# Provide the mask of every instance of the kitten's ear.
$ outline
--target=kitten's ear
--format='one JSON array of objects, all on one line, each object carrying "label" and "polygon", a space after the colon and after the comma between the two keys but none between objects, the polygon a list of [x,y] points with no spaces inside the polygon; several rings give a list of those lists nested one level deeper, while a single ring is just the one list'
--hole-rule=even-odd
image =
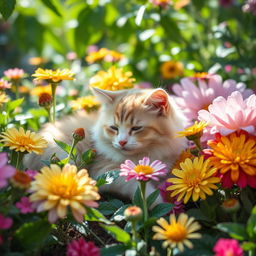
[{"label": "kitten's ear", "polygon": [[101,102],[107,104],[112,104],[116,98],[125,94],[125,92],[124,90],[116,91],[111,91],[100,89],[95,87],[91,87],[91,89],[93,93],[100,101]]},{"label": "kitten's ear", "polygon": [[156,89],[148,96],[145,102],[145,104],[149,106],[151,110],[157,111],[158,114],[162,115],[166,115],[169,113],[170,109],[169,98],[167,93],[162,89]]}]

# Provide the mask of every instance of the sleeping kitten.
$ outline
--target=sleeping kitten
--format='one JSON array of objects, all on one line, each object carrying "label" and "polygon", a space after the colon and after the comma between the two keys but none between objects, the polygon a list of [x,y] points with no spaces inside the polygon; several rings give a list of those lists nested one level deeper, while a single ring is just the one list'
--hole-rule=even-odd
[{"label": "sleeping kitten", "polygon": [[[29,155],[25,160],[25,165],[33,170],[43,166],[41,160],[48,160],[55,151],[60,159],[66,158],[65,152],[58,148],[53,138],[63,141],[71,145],[72,138],[72,132],[77,128],[83,127],[87,132],[85,139],[77,144],[77,149],[80,154],[91,148],[95,148],[97,153],[96,158],[93,163],[89,168],[90,175],[93,179],[109,170],[118,170],[120,166],[126,159],[130,159],[136,163],[146,155],[152,160],[160,160],[168,165],[169,169],[186,144],[186,140],[182,138],[176,138],[177,132],[183,130],[184,118],[182,114],[170,96],[162,89],[136,89],[113,92],[94,88],[93,92],[101,102],[102,106],[98,113],[87,114],[83,113],[79,113],[74,116],[68,117],[53,124],[49,124],[39,133],[49,142],[49,146],[43,155]],[[124,176],[112,184],[102,186],[102,191],[107,191],[131,198],[135,191],[138,184],[136,181],[125,182]],[[151,182],[147,187],[147,194],[152,193],[156,188]]]}]

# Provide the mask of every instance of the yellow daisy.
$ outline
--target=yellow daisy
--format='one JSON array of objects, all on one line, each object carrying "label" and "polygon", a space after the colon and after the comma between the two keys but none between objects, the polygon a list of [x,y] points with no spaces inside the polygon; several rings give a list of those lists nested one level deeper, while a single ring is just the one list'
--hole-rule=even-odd
[{"label": "yellow daisy", "polygon": [[173,61],[168,61],[166,62],[165,62],[161,65],[160,70],[161,73],[163,78],[166,79],[171,79],[182,75],[184,70],[183,64],[181,62]]},{"label": "yellow daisy", "polygon": [[96,182],[90,178],[86,169],[78,171],[76,166],[67,164],[62,169],[57,165],[52,165],[49,167],[43,167],[40,173],[35,176],[35,180],[31,184],[32,195],[30,197],[30,201],[37,203],[37,212],[48,211],[48,218],[49,222],[53,223],[59,218],[64,218],[67,214],[67,207],[71,208],[74,218],[79,222],[83,222],[83,217],[86,213],[85,206],[90,207],[96,207],[99,205],[94,201],[100,199]]},{"label": "yellow daisy", "polygon": [[18,131],[16,128],[10,128],[8,129],[0,135],[1,140],[0,141],[5,145],[3,146],[8,147],[12,150],[14,150],[18,152],[31,153],[33,152],[37,154],[42,154],[44,150],[47,146],[47,141],[41,136],[35,133],[28,130],[26,132],[21,126]]},{"label": "yellow daisy", "polygon": [[89,53],[89,55],[85,58],[88,63],[93,63],[104,59],[109,52],[110,51],[106,48],[102,48],[98,51],[94,51]]},{"label": "yellow daisy", "polygon": [[3,104],[4,103],[5,103],[9,101],[9,99],[7,95],[3,92],[0,92],[0,108]]},{"label": "yellow daisy", "polygon": [[41,57],[30,57],[28,61],[30,65],[38,66],[43,64],[46,63],[46,59],[45,59]]},{"label": "yellow daisy", "polygon": [[43,86],[41,85],[34,87],[30,92],[31,95],[39,96],[44,93],[52,94],[52,92],[51,85],[50,84]]},{"label": "yellow daisy", "polygon": [[187,203],[191,196],[192,196],[193,201],[197,201],[199,198],[206,199],[206,195],[213,195],[212,189],[217,189],[218,187],[213,183],[218,183],[220,180],[220,178],[214,176],[217,170],[216,168],[211,167],[209,163],[209,158],[205,162],[203,156],[199,157],[201,158],[196,157],[193,161],[188,158],[182,163],[180,163],[180,169],[174,169],[171,173],[177,177],[166,180],[174,185],[169,186],[166,190],[174,190],[171,194],[172,197],[178,195],[177,201],[181,201],[182,198],[184,198],[184,203]]},{"label": "yellow daisy", "polygon": [[178,159],[176,161],[172,167],[172,169],[179,169],[180,167],[180,163],[184,162],[187,158],[191,158],[191,159],[195,157],[189,150],[183,150],[180,155]]},{"label": "yellow daisy", "polygon": [[96,87],[101,89],[113,91],[133,88],[133,83],[135,80],[132,76],[132,72],[126,72],[121,68],[117,68],[113,65],[107,72],[103,71],[96,72],[98,73],[90,79],[90,86],[92,87]]},{"label": "yellow daisy", "polygon": [[183,131],[178,132],[178,137],[186,137],[191,140],[195,139],[193,138],[201,137],[203,130],[208,124],[206,122],[202,121],[199,122],[199,124],[196,120],[195,123],[191,126],[187,128]]},{"label": "yellow daisy", "polygon": [[76,74],[72,73],[69,69],[59,69],[55,70],[38,68],[32,76],[35,77],[35,81],[44,80],[55,83],[61,82],[63,80],[74,80],[74,75]]},{"label": "yellow daisy", "polygon": [[71,102],[71,105],[74,110],[84,109],[85,110],[88,112],[93,111],[91,110],[96,110],[100,107],[100,103],[96,98],[95,96],[89,95],[87,96],[81,97]]},{"label": "yellow daisy", "polygon": [[196,239],[201,238],[201,234],[200,233],[196,233],[194,232],[200,229],[200,225],[196,222],[195,222],[193,217],[189,218],[186,214],[182,213],[178,217],[177,221],[174,214],[171,214],[169,219],[170,223],[167,222],[164,218],[160,218],[157,222],[160,226],[153,226],[152,230],[157,233],[153,236],[154,241],[155,240],[165,240],[162,245],[165,247],[169,247],[174,248],[178,247],[179,250],[182,251],[184,250],[184,246],[187,246],[189,248],[193,248],[193,245],[189,239]]}]

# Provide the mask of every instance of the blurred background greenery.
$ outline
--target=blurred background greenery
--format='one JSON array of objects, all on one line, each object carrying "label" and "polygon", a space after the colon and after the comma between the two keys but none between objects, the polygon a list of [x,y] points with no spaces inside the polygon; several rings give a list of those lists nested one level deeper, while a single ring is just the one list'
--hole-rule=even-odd
[{"label": "blurred background greenery", "polygon": [[[225,78],[231,78],[241,81],[246,82],[249,87],[254,87],[256,76],[256,16],[251,12],[243,12],[244,0],[194,0],[190,1],[178,0],[164,8],[146,0],[24,0],[0,0],[0,11],[3,15],[0,19],[0,77],[4,70],[14,67],[22,68],[28,73],[32,73],[37,65],[29,63],[30,57],[42,57],[46,62],[42,65],[48,68],[67,67],[78,73],[82,70],[80,79],[88,78],[98,70],[104,68],[108,68],[110,64],[103,66],[88,63],[85,59],[91,46],[96,45],[120,52],[126,57],[118,64],[133,72],[138,82],[149,81],[155,86],[167,86],[181,77],[175,77],[170,80],[162,78],[160,71],[160,64],[171,59],[183,63],[184,69],[182,76],[189,76],[197,72],[204,72],[219,73]],[[73,52],[73,59],[69,56]]]}]

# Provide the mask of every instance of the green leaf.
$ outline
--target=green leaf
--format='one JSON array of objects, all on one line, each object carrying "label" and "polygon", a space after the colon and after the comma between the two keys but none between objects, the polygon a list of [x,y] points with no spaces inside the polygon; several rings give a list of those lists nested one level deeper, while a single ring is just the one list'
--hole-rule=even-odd
[{"label": "green leaf", "polygon": [[121,221],[125,219],[124,213],[125,209],[129,207],[129,206],[133,206],[130,204],[126,204],[128,205],[124,205],[119,208],[113,215],[110,220],[113,221],[117,221],[117,222]]},{"label": "green leaf", "polygon": [[115,255],[116,256],[120,256],[124,255],[125,251],[128,248],[124,245],[120,244],[115,244],[113,245],[106,245],[106,247],[100,249],[101,255],[107,256],[111,256]]},{"label": "green leaf", "polygon": [[248,234],[250,238],[252,238],[254,241],[256,238],[256,206],[254,206],[254,208],[252,210],[250,218],[248,220],[246,228]]},{"label": "green leaf", "polygon": [[188,215],[195,218],[197,220],[211,222],[211,219],[210,219],[202,213],[203,212],[199,209],[191,208],[193,209],[189,209],[187,212]]},{"label": "green leaf", "polygon": [[60,17],[62,16],[61,14],[55,5],[54,5],[52,0],[41,0],[44,4],[44,5],[53,11],[56,15]]},{"label": "green leaf", "polygon": [[41,109],[30,109],[28,112],[32,114],[34,118],[41,118],[39,117],[43,116],[47,117],[48,115],[47,111],[43,108],[39,108]]},{"label": "green leaf", "polygon": [[100,224],[100,226],[101,226],[109,233],[118,241],[126,244],[130,242],[130,237],[129,233],[128,233],[119,227],[113,224],[111,225]]},{"label": "green leaf", "polygon": [[15,236],[20,242],[23,247],[27,249],[37,248],[41,247],[47,238],[50,233],[51,229],[51,224],[46,220],[38,220],[40,221],[26,223],[24,224],[16,231]]},{"label": "green leaf", "polygon": [[138,187],[135,193],[132,201],[134,205],[139,206],[142,210],[143,208],[143,200],[141,196],[141,192],[139,186]]},{"label": "green leaf", "polygon": [[92,162],[96,155],[95,151],[91,149],[87,150],[87,151],[83,153],[81,158],[82,158],[83,163],[88,164],[90,164]]},{"label": "green leaf", "polygon": [[147,206],[150,207],[155,201],[159,195],[160,191],[158,190],[157,190],[153,192],[148,196],[147,201]]},{"label": "green leaf", "polygon": [[16,4],[16,0],[0,0],[0,12],[6,21],[8,19],[14,10]]},{"label": "green leaf", "polygon": [[114,213],[117,209],[115,206],[108,202],[101,202],[98,208],[100,212],[104,214],[105,215],[109,215]]},{"label": "green leaf", "polygon": [[[66,143],[56,139],[54,139],[55,143],[68,154],[69,154],[70,150],[71,150],[71,146],[67,144]],[[74,148],[73,151],[73,155],[76,155],[76,148]]]},{"label": "green leaf", "polygon": [[256,244],[253,242],[243,242],[241,245],[241,246],[243,249],[243,250],[247,251],[256,249]]},{"label": "green leaf", "polygon": [[150,217],[159,217],[163,216],[171,211],[174,205],[170,203],[161,203],[157,205],[150,211],[150,214],[149,212]]},{"label": "green leaf", "polygon": [[112,224],[112,222],[111,222],[107,219],[106,218],[103,214],[96,209],[94,208],[87,208],[87,213],[84,217],[85,220],[88,221],[93,221],[102,222],[108,224]]},{"label": "green leaf", "polygon": [[12,101],[7,102],[6,107],[8,113],[13,112],[11,111],[15,110],[16,107],[20,106],[23,102],[24,98],[22,98]]},{"label": "green leaf", "polygon": [[100,175],[96,178],[97,182],[97,186],[99,187],[106,184],[111,184],[117,179],[120,177],[120,172],[116,170],[111,170],[113,171],[108,171],[101,175]]},{"label": "green leaf", "polygon": [[239,240],[246,240],[248,236],[246,232],[246,229],[244,225],[237,223],[219,223],[218,225],[217,223],[217,228],[222,231],[229,234],[232,238]]}]

